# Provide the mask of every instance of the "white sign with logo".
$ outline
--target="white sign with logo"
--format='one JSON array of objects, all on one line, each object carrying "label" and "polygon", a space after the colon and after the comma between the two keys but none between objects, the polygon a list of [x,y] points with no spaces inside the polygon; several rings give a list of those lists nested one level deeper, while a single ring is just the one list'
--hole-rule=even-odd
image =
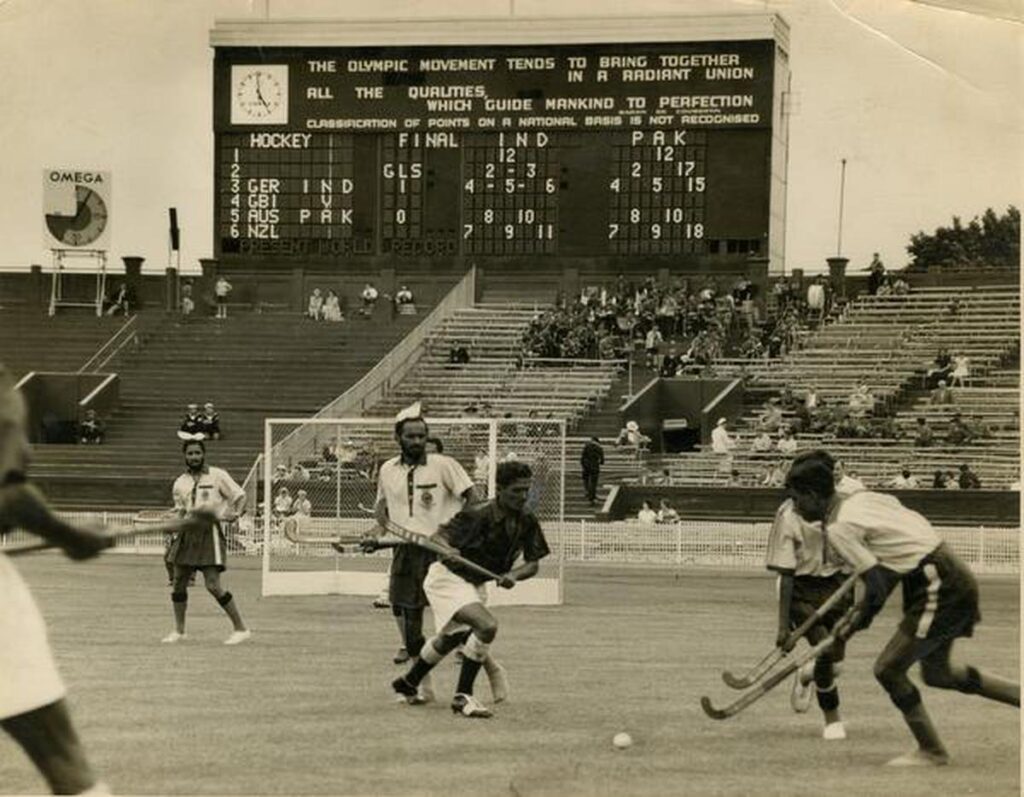
[{"label": "white sign with logo", "polygon": [[111,172],[53,168],[43,170],[44,246],[49,249],[82,249],[105,250],[109,247],[110,227],[111,189]]}]

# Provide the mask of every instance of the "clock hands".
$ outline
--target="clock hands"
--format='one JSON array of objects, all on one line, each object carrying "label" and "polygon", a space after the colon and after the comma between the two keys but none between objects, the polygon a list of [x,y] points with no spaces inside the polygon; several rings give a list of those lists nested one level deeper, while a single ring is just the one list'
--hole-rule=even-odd
[{"label": "clock hands", "polygon": [[265,99],[262,94],[260,80],[260,75],[257,71],[256,76],[256,91],[257,97],[261,104],[269,111],[270,107]]}]

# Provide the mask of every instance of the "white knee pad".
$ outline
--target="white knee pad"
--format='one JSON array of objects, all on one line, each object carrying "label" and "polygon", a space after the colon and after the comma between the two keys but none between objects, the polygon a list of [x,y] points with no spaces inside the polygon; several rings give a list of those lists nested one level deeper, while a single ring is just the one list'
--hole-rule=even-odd
[{"label": "white knee pad", "polygon": [[482,641],[476,634],[471,634],[463,648],[463,652],[466,657],[475,661],[482,662],[488,655],[490,644]]}]

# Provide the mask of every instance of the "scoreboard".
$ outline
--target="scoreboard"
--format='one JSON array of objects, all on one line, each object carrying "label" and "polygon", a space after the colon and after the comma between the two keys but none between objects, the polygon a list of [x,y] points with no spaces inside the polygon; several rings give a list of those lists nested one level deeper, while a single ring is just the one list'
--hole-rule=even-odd
[{"label": "scoreboard", "polygon": [[225,261],[346,260],[376,257],[509,258],[672,256],[676,262],[735,250],[767,253],[772,199],[773,118],[777,102],[776,41],[765,39],[728,41],[465,45],[217,47],[214,66],[215,254]]}]

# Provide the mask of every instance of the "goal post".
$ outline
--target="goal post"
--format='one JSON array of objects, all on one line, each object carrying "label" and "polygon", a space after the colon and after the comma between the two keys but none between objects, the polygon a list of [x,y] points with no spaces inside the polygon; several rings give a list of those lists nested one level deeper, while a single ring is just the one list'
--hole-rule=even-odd
[{"label": "goal post", "polygon": [[[376,495],[376,476],[381,464],[399,453],[394,420],[387,418],[269,418],[265,420],[264,449],[255,517],[262,532],[262,595],[377,595],[387,587],[391,550],[365,554],[349,549],[337,551],[331,541],[353,542],[377,526],[373,514]],[[528,418],[427,418],[429,441],[437,441],[444,453],[459,462],[473,481],[480,496],[494,497],[497,464],[514,459],[530,464],[534,476],[527,504],[539,519],[552,553],[541,562],[538,574],[508,591],[488,584],[491,605],[558,605],[564,601],[564,568],[561,531],[564,518],[566,431],[564,420]],[[431,501],[430,490],[418,500]]]}]

